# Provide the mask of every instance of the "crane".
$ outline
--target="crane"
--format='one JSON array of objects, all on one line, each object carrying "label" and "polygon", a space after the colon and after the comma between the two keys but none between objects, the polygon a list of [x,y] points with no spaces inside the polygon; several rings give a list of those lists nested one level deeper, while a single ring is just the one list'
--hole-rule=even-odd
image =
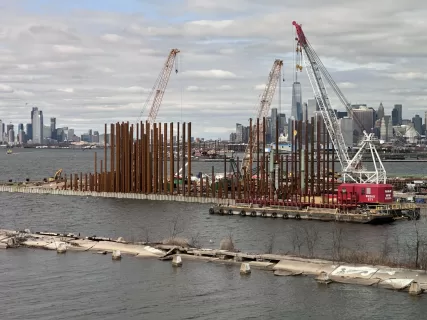
[{"label": "crane", "polygon": [[[179,49],[172,49],[169,54],[163,68],[160,73],[147,99],[144,104],[137,122],[139,121],[143,113],[147,107],[154,93],[154,98],[148,115],[147,120],[151,124],[155,122],[163,97],[165,91],[169,80],[172,69],[174,65],[176,56],[180,51]],[[177,68],[175,65],[175,73],[179,73]]]},{"label": "crane", "polygon": [[[278,59],[277,58],[274,62],[268,77],[268,80],[264,91],[261,98],[257,112],[257,118],[261,119],[264,117],[268,116],[273,97],[276,89],[279,78],[281,74],[281,70],[283,65],[283,61]],[[257,135],[257,130],[252,130],[252,151],[249,144],[247,145],[244,158],[243,157],[242,169],[246,167],[251,172],[253,168],[248,168],[251,152],[253,155],[254,151],[260,147],[255,143]],[[263,129],[263,125],[261,122],[260,127],[260,133]],[[260,142],[264,139],[263,135],[260,135]],[[254,127],[256,128],[256,124]]]},{"label": "crane", "polygon": [[[324,122],[335,149],[342,168],[343,182],[368,183],[385,184],[387,178],[386,171],[375,146],[378,141],[372,132],[368,134],[359,120],[351,108],[350,104],[333,79],[310,44],[303,31],[301,25],[294,21],[292,23],[295,27],[297,36],[295,40],[297,41],[297,49],[304,61],[309,79]],[[335,112],[332,108],[323,79],[328,83],[350,115],[363,131],[363,138],[360,144],[360,148],[353,158],[349,157],[347,147]],[[368,170],[363,166],[361,162],[363,154],[366,150],[370,151],[374,167],[374,170]],[[302,70],[302,66],[297,64],[297,69]]]}]

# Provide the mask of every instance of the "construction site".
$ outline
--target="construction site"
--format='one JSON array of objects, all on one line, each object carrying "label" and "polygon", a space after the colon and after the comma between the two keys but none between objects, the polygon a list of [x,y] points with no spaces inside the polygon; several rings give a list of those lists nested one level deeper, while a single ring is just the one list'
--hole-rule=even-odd
[{"label": "construction site", "polygon": [[[179,49],[171,51],[146,103],[150,113],[145,121],[105,124],[104,134],[111,136],[108,146],[106,139],[102,157],[95,152],[93,173],[69,172],[62,176],[62,170],[39,187],[92,193],[115,193],[166,195],[204,199],[209,198],[214,205],[219,198],[222,204],[209,208],[209,214],[251,216],[365,223],[386,223],[401,219],[419,219],[419,208],[414,204],[396,203],[393,194],[393,185],[388,183],[386,171],[377,150],[378,139],[372,133],[368,133],[352,111],[349,102],[337,85],[306,38],[300,25],[293,21],[296,31],[296,51],[300,58],[296,69],[306,70],[323,120],[312,118],[305,121],[291,121],[290,150],[281,150],[276,131],[276,141],[271,145],[266,145],[266,121],[281,73],[283,61],[278,59],[273,62],[257,111],[249,121],[249,143],[242,157],[223,157],[224,171],[194,172],[193,166],[195,147],[192,141],[192,123],[157,123],[156,119]],[[363,134],[357,153],[350,155],[326,89],[327,85],[335,93],[342,105],[359,125]],[[338,166],[334,160],[340,161]]]}]

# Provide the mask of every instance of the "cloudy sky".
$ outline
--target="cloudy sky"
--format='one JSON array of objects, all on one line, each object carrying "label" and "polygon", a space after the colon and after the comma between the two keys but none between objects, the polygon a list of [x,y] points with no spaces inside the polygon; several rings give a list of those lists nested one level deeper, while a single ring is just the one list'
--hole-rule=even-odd
[{"label": "cloudy sky", "polygon": [[[247,124],[249,117],[254,117],[262,89],[275,58],[284,59],[284,79],[281,83],[281,99],[278,88],[272,105],[289,115],[294,67],[293,56],[294,40],[293,19],[302,24],[308,39],[348,99],[353,103],[365,103],[376,108],[382,100],[388,114],[396,102],[404,105],[403,117],[412,117],[416,112],[423,116],[427,105],[426,98],[427,62],[426,5],[420,0],[393,1],[389,0],[298,0],[72,0],[0,0],[0,119],[8,123],[29,123],[31,105],[43,109],[45,118],[56,117],[58,126],[68,126],[83,134],[89,128],[102,130],[104,123],[120,121],[136,121],[141,116],[144,121],[150,108],[143,110],[147,98],[162,68],[170,49],[177,48],[181,50],[177,60],[178,73],[173,72],[157,118],[161,122],[192,121],[195,136],[227,138],[237,122]],[[312,91],[304,70],[298,75],[303,87],[303,101],[312,97]]]}]

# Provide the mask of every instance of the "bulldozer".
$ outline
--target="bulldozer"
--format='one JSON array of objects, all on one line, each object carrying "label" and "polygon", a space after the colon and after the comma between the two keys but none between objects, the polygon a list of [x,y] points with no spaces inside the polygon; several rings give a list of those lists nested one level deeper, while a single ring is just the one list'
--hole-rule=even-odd
[{"label": "bulldozer", "polygon": [[48,181],[50,182],[54,182],[62,179],[62,173],[63,169],[62,168],[58,170],[57,170],[54,175],[54,176],[49,178]]}]

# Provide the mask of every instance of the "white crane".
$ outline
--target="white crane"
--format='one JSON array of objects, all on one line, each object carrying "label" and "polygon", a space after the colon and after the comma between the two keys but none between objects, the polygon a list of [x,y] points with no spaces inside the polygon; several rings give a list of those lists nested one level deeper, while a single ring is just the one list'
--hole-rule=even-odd
[{"label": "white crane", "polygon": [[[257,112],[257,118],[262,120],[263,118],[268,116],[273,97],[280,77],[283,64],[283,60],[276,59],[273,64],[271,71],[270,71],[267,83],[261,98]],[[249,144],[247,145],[242,165],[242,169],[245,168],[251,172],[253,168],[248,168],[250,160],[250,154],[253,154],[256,148],[260,148],[257,141],[256,143],[257,135],[256,124],[252,129],[252,151]],[[263,125],[261,122],[259,127],[260,137],[259,142],[263,141]]]},{"label": "white crane", "polygon": [[[335,149],[342,168],[342,174],[344,182],[367,183],[386,183],[386,171],[375,146],[378,141],[373,133],[368,134],[350,107],[350,104],[340,90],[308,41],[300,25],[294,21],[292,22],[296,29],[297,39],[297,49],[301,54],[304,60],[310,82],[327,130]],[[363,132],[363,138],[361,142],[360,148],[354,157],[350,158],[348,154],[348,150],[335,113],[331,106],[327,91],[324,83],[323,78],[327,81],[342,103],[348,111],[352,118],[356,121]],[[363,152],[368,151],[371,153],[374,170],[367,170],[361,163]],[[296,65],[298,69],[302,70],[301,65]]]}]

